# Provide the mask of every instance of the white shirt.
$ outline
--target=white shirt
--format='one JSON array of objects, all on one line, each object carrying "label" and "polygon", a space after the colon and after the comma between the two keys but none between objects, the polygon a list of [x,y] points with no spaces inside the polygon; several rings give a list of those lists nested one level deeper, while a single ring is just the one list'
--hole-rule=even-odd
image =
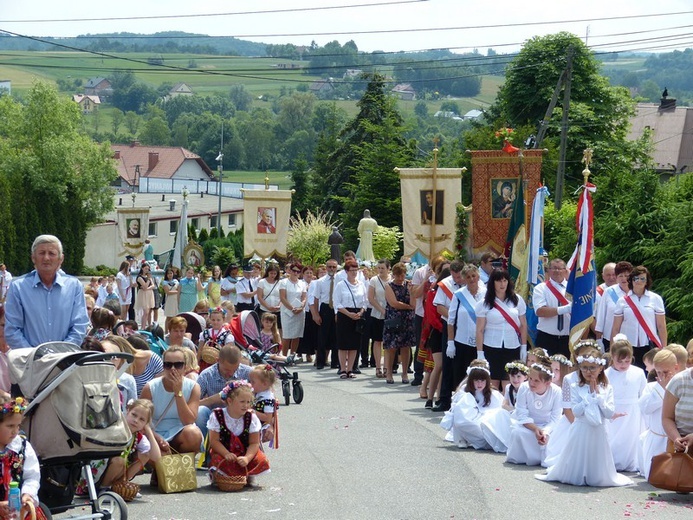
[{"label": "white shirt", "polygon": [[[238,436],[242,434],[244,425],[244,415],[237,419],[230,417],[226,408],[223,408],[224,421],[227,427],[234,435]],[[215,413],[212,413],[209,418],[207,425],[208,430],[218,432],[220,432],[220,426]],[[261,429],[261,422],[253,412],[251,422],[249,426],[249,433],[258,433]]]},{"label": "white shirt", "polygon": [[[623,321],[620,328],[620,332],[626,335],[628,339],[634,347],[648,346],[650,340],[646,333],[637,320],[633,311],[629,305],[625,302],[625,297],[621,297],[618,301],[614,312],[614,316],[623,316]],[[653,292],[646,290],[641,298],[639,297],[630,290],[628,294],[639,310],[650,329],[660,341],[656,325],[656,320],[655,316],[665,314],[664,304],[661,296]]]},{"label": "white shirt", "polygon": [[448,324],[456,327],[454,340],[465,345],[476,346],[476,325],[470,316],[468,311],[460,302],[459,297],[465,298],[469,303],[472,309],[484,298],[486,291],[486,286],[479,282],[479,286],[476,295],[472,295],[467,286],[465,286],[455,292],[449,308]]},{"label": "white shirt", "polygon": [[[520,347],[520,340],[515,330],[495,307],[489,309],[483,300],[478,302],[475,310],[477,318],[486,318],[483,344],[493,348],[501,348],[514,349]],[[507,312],[520,328],[520,323],[519,316],[524,316],[526,313],[526,305],[523,299],[518,296],[518,304],[516,308],[511,301],[501,302],[497,297],[495,301],[506,308]]]},{"label": "white shirt", "polygon": [[[412,277],[411,283],[413,287],[416,286],[423,285],[430,276],[431,272],[428,265],[424,265],[415,271]],[[418,316],[423,318],[424,314],[424,308],[423,303],[425,294],[425,290],[420,297],[416,299],[415,314]]]},{"label": "white shirt", "polygon": [[514,414],[514,419],[520,424],[535,424],[549,433],[556,424],[560,418],[562,413],[562,390],[556,385],[552,383],[543,395],[539,395],[531,391],[528,382],[523,382],[518,390]]},{"label": "white shirt", "polygon": [[601,332],[606,340],[610,340],[613,323],[614,312],[619,298],[627,294],[616,284],[606,289],[600,299],[596,314],[595,332]]},{"label": "white shirt", "polygon": [[[275,283],[270,283],[266,278],[261,278],[257,284],[257,287],[262,290],[262,295],[263,299],[269,307],[278,307],[280,304],[279,290],[280,286],[280,280],[275,280]],[[265,310],[270,310],[268,309],[262,309]]]},{"label": "white shirt", "polygon": [[[537,285],[534,289],[532,297],[532,301],[535,311],[543,307],[556,308],[561,305],[556,297],[547,286],[550,282],[565,298],[566,288],[566,284],[565,279],[561,285],[550,279],[548,280]],[[565,336],[569,334],[570,328],[570,313],[562,314],[563,318],[563,327],[560,331],[558,328],[558,316],[546,317],[539,317],[538,322],[537,329],[547,334],[555,336]]]},{"label": "white shirt", "polygon": [[256,285],[251,278],[247,278],[244,276],[237,281],[236,287],[236,291],[237,303],[250,304],[254,303],[254,297],[246,297],[242,296],[242,293],[248,293],[252,292],[256,289]]},{"label": "white shirt", "polygon": [[132,295],[131,280],[129,276],[122,273],[123,272],[118,272],[116,276],[116,282],[118,290],[118,293],[121,305],[131,304]]},{"label": "white shirt", "polygon": [[12,276],[9,271],[5,270],[4,273],[0,272],[0,301],[4,301],[6,297],[9,286],[12,280]]},{"label": "white shirt", "polygon": [[335,314],[337,313],[340,308],[351,308],[364,309],[366,308],[367,296],[366,285],[357,280],[352,286],[347,280],[343,280],[335,284],[333,296],[333,303]]},{"label": "white shirt", "polygon": [[[280,281],[277,291],[284,290],[286,293],[285,298],[293,308],[298,308],[303,306],[302,297],[307,291],[307,284],[302,280],[298,279],[295,283],[290,280],[290,278],[285,278]],[[280,308],[280,312],[288,316],[293,316],[293,313],[291,309],[282,304]]]},{"label": "white shirt", "polygon": [[[330,289],[331,279],[330,275],[326,275],[311,283],[311,285],[315,285],[314,296],[317,302],[318,308],[320,304],[329,304],[329,295]],[[335,277],[333,288],[333,300],[334,298],[334,289],[337,285],[337,281]]]},{"label": "white shirt", "polygon": [[[433,304],[436,306],[441,305],[448,309],[450,309],[451,299],[448,293],[451,295],[461,287],[456,283],[455,283],[451,275],[450,275],[439,282],[437,291],[434,297]],[[442,320],[447,323],[448,321],[446,317],[441,315]]]},{"label": "white shirt", "polygon": [[[390,282],[388,276],[388,281],[383,282],[377,275],[371,278],[369,283],[370,287],[374,288],[375,299],[382,308],[385,309],[387,304],[385,294],[385,285]],[[371,317],[378,319],[384,319],[385,315],[379,311],[374,307],[372,307]]]}]

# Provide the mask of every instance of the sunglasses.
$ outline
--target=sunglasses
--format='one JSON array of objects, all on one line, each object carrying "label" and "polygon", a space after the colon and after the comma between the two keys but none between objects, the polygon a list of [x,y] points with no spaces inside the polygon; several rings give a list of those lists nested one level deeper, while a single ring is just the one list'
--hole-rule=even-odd
[{"label": "sunglasses", "polygon": [[292,269],[290,270],[294,273],[299,273],[302,271],[299,269]]},{"label": "sunglasses", "polygon": [[177,370],[182,370],[185,366],[185,362],[183,361],[172,362],[164,361],[163,364],[163,368],[167,370],[174,368]]},{"label": "sunglasses", "polygon": [[632,278],[633,282],[645,282],[647,281],[647,277],[645,276],[637,276]]}]

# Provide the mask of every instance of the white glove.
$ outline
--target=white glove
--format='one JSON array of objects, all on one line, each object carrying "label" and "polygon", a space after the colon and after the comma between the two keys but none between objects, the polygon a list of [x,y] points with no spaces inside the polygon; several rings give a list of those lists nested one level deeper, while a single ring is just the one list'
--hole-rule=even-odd
[{"label": "white glove", "polygon": [[480,360],[485,360],[485,353],[482,351],[477,350],[477,359]]},{"label": "white glove", "polygon": [[572,304],[568,304],[563,306],[559,306],[557,309],[557,315],[563,315],[567,314],[571,312]]},{"label": "white glove", "polygon": [[522,360],[526,360],[527,352],[527,346],[526,344],[522,344],[521,346],[520,344],[520,359]]},{"label": "white glove", "polygon": [[447,357],[452,359],[455,357],[456,351],[456,347],[454,341],[455,340],[448,340],[447,343],[446,355]]}]

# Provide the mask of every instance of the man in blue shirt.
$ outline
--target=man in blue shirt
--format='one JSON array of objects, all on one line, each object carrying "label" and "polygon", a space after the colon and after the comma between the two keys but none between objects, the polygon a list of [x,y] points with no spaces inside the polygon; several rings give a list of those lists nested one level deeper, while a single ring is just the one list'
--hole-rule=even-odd
[{"label": "man in blue shirt", "polygon": [[76,277],[66,275],[60,268],[64,258],[62,244],[57,237],[50,235],[40,235],[33,242],[31,256],[35,270],[13,281],[7,295],[5,336],[10,348],[31,348],[50,341],[65,341],[80,345],[86,333],[89,321],[86,309],[83,286]]}]

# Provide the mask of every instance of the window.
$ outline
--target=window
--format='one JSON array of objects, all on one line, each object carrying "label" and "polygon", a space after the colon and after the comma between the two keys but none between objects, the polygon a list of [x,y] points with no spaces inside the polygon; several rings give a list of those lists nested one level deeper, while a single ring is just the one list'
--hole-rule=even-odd
[{"label": "window", "polygon": [[228,217],[228,227],[233,228],[237,227],[236,226],[236,214],[229,214]]},{"label": "window", "polygon": [[192,228],[198,229],[199,227],[199,218],[195,218],[191,219]]},{"label": "window", "polygon": [[178,228],[178,224],[179,224],[178,220],[171,220],[170,223],[170,234],[174,234],[177,232]]},{"label": "window", "polygon": [[155,222],[151,222],[149,223],[148,236],[153,237],[157,236],[157,223]]},{"label": "window", "polygon": [[217,226],[217,217],[216,215],[210,217],[210,228],[216,228]]}]

